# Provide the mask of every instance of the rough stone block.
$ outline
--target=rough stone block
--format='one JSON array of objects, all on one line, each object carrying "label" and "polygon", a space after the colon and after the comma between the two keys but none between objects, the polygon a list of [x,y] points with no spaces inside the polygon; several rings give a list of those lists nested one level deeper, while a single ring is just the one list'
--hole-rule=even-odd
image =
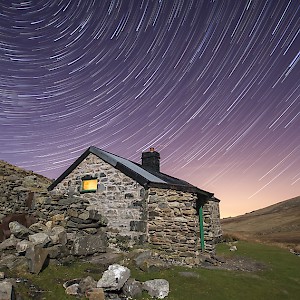
[{"label": "rough stone block", "polygon": [[28,236],[29,241],[36,245],[41,245],[43,247],[49,243],[50,243],[51,239],[50,239],[49,235],[43,232],[38,232],[40,233],[36,233]]},{"label": "rough stone block", "polygon": [[105,232],[101,232],[97,235],[89,236],[77,237],[74,242],[73,245],[72,252],[74,255],[81,256],[85,256],[90,255],[96,253],[106,252],[107,244],[107,237]]},{"label": "rough stone block", "polygon": [[142,287],[142,283],[139,282],[132,278],[129,278],[125,283],[122,289],[123,292],[126,297],[129,297],[129,299],[133,299],[140,296],[141,295],[143,290]]},{"label": "rough stone block", "polygon": [[94,288],[91,290],[86,292],[86,297],[90,300],[105,300],[105,296],[104,292],[102,288]]},{"label": "rough stone block", "polygon": [[43,248],[39,245],[35,245],[28,248],[25,255],[29,260],[29,270],[31,273],[38,274],[42,269],[47,262],[47,258],[49,253],[47,249]]},{"label": "rough stone block", "polygon": [[0,281],[0,299],[3,300],[11,300],[15,299],[15,295],[14,288],[11,282],[6,281],[2,281],[1,283]]},{"label": "rough stone block", "polygon": [[146,227],[147,225],[145,221],[130,221],[130,231],[144,232],[146,231]]}]

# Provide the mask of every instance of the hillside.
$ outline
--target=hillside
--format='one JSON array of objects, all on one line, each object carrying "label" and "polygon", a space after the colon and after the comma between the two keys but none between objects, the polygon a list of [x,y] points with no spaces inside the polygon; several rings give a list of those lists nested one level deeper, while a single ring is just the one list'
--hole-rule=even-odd
[{"label": "hillside", "polygon": [[257,210],[247,214],[235,217],[223,219],[221,221],[223,230],[225,234],[234,234],[247,239],[254,239],[266,242],[273,242],[288,245],[300,245],[300,196]]},{"label": "hillside", "polygon": [[25,202],[27,207],[31,206],[32,200],[39,201],[40,197],[47,195],[47,188],[50,184],[51,180],[41,175],[36,174],[32,171],[28,171],[8,163],[0,160],[0,222],[3,217],[11,213],[20,212],[24,209]]},{"label": "hillside", "polygon": [[29,176],[33,176],[37,179],[34,179],[39,183],[37,184],[45,185],[49,185],[51,182],[51,180],[39,174],[34,173],[33,171],[29,171],[16,166],[2,160],[0,160],[0,182],[5,183],[9,180],[9,182],[17,180],[24,180],[24,178]]}]

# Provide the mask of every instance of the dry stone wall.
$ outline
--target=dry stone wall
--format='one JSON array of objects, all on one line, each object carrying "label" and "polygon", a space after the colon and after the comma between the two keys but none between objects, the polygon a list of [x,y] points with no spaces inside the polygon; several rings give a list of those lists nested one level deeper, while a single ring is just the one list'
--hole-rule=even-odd
[{"label": "dry stone wall", "polygon": [[[107,234],[110,248],[120,248],[123,250],[135,244],[143,244],[146,240],[146,231],[145,196],[145,191],[142,186],[109,164],[105,162],[93,154],[90,154],[87,158],[80,163],[67,177],[54,188],[51,194],[65,194],[69,196],[78,195],[89,202],[89,209],[97,210],[101,215],[106,217],[108,221],[107,226]],[[98,187],[97,192],[80,194],[82,182],[82,178],[88,175],[98,179]]]},{"label": "dry stone wall", "polygon": [[34,207],[34,203],[39,201],[44,198],[47,194],[47,188],[51,182],[50,180],[40,175],[35,174],[31,171],[27,171],[0,160],[0,221],[7,215],[14,213],[27,213],[31,212]]}]

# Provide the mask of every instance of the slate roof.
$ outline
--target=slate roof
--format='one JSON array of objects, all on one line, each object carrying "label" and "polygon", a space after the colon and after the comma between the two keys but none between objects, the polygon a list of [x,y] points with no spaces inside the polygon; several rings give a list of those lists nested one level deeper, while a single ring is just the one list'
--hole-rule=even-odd
[{"label": "slate roof", "polygon": [[63,173],[48,187],[48,190],[51,190],[75,169],[89,154],[93,154],[122,172],[146,188],[153,187],[177,190],[196,193],[200,196],[208,198],[211,198],[216,201],[220,201],[218,199],[214,198],[212,193],[202,190],[195,186],[194,186],[187,182],[160,172],[156,172],[151,170],[146,170],[142,165],[121,157],[93,146],[91,146]]}]

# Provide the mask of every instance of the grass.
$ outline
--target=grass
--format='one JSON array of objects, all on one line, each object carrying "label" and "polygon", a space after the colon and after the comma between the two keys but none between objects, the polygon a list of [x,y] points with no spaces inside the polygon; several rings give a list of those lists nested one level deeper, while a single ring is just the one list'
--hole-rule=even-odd
[{"label": "grass", "polygon": [[[243,241],[237,243],[238,251],[230,253],[228,245],[224,244],[218,245],[217,254],[227,257],[244,257],[252,259],[266,265],[265,271],[248,272],[221,270],[215,270],[200,268],[191,268],[175,267],[171,269],[155,272],[149,272],[147,273],[131,268],[133,277],[141,281],[158,278],[163,278],[168,280],[170,284],[170,293],[167,300],[196,300],[203,299],[207,300],[214,299],[230,300],[239,299],[248,300],[257,299],[296,299],[300,299],[300,258],[290,253],[286,250],[273,246]],[[101,272],[94,274],[87,272],[87,269],[97,269],[97,267],[84,263],[77,262],[72,267],[62,266],[50,266],[39,275],[27,275],[27,278],[35,285],[48,292],[42,292],[42,299],[48,300],[73,299],[77,298],[65,295],[62,283],[70,279],[79,278],[83,278],[90,275],[97,280],[101,277]],[[184,271],[193,273],[195,277],[185,277],[179,274]],[[147,300],[151,298],[145,293],[140,299]],[[24,296],[24,300],[33,298]]]},{"label": "grass", "polygon": [[[199,278],[188,278],[180,276],[179,272],[185,270],[184,268],[175,268],[161,272],[149,274],[145,274],[138,272],[134,274],[137,279],[142,280],[151,279],[161,277],[167,279],[170,283],[171,291],[167,300],[182,300],[187,299],[191,300],[206,299],[206,300],[213,299],[249,300],[258,299],[300,299],[300,258],[287,252],[286,250],[275,247],[254,243],[238,242],[238,251],[233,253],[228,251],[228,246],[224,244],[219,245],[218,249],[218,253],[227,256],[238,256],[251,258],[267,265],[266,271],[252,272],[229,271],[225,270],[191,269],[189,270],[199,276]],[[145,296],[141,299],[152,299],[149,297]]]},{"label": "grass", "polygon": [[[91,274],[89,270],[96,270],[95,266],[88,263],[83,263],[78,261],[66,266],[59,265],[49,265],[44,271],[37,275],[22,272],[13,274],[8,272],[8,275],[16,277],[24,278],[29,281],[18,283],[17,288],[17,292],[22,295],[22,299],[25,300],[39,299],[48,300],[60,300],[77,299],[73,296],[67,296],[63,287],[63,283],[69,280],[79,278],[84,278],[90,276],[95,277],[95,274]],[[100,278],[103,270],[99,270],[98,279]]]}]

